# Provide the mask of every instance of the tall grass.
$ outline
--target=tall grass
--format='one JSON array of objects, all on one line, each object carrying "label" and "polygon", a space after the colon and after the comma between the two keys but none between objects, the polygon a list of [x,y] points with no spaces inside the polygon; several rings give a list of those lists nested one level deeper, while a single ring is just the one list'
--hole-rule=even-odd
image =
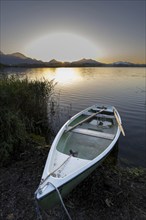
[{"label": "tall grass", "polygon": [[14,157],[24,150],[28,142],[29,138],[32,133],[43,136],[47,138],[48,133],[51,132],[51,125],[48,124],[48,103],[51,99],[53,95],[54,83],[53,81],[29,81],[26,77],[26,79],[21,80],[17,77],[12,76],[10,77],[2,77],[0,80],[0,165],[7,163],[10,159]]}]

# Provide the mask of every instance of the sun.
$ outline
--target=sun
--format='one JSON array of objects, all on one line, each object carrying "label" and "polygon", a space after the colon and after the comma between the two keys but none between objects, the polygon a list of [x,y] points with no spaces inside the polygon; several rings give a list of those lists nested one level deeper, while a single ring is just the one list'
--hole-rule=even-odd
[{"label": "sun", "polygon": [[89,58],[96,59],[99,57],[100,51],[99,53],[99,48],[96,44],[82,36],[76,34],[68,33],[52,33],[54,34],[49,34],[42,37],[29,43],[25,49],[25,53],[29,56],[38,59],[45,61],[50,61],[51,59],[55,59],[61,61],[71,61],[78,60],[84,58]]}]

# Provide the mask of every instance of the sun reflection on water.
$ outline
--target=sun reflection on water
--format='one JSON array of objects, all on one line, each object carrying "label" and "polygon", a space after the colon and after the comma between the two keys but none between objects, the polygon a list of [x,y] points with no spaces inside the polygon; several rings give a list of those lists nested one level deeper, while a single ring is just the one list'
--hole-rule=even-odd
[{"label": "sun reflection on water", "polygon": [[37,80],[35,79],[44,80],[53,80],[53,78],[56,83],[57,81],[57,84],[62,85],[75,84],[79,83],[82,79],[82,76],[81,76],[78,68],[41,68],[43,69],[38,69],[32,73],[28,73],[27,75],[30,80]]},{"label": "sun reflection on water", "polygon": [[72,83],[76,83],[80,82],[82,78],[79,73],[77,69],[65,68],[58,68],[57,70],[56,68],[55,77],[55,81],[59,83],[59,84],[63,84],[63,85]]}]

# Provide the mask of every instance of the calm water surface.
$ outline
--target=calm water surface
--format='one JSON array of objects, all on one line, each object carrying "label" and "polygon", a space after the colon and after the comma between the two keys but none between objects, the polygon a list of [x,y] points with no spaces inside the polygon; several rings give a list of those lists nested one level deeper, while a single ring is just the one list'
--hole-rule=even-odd
[{"label": "calm water surface", "polygon": [[113,105],[117,108],[121,116],[123,125],[127,137],[120,136],[118,154],[118,163],[123,166],[141,166],[146,167],[146,146],[145,148],[146,140],[145,136],[146,130],[146,116],[145,112],[146,102],[145,98],[146,90],[146,68],[40,68],[30,69],[20,68],[22,69],[14,68],[9,69],[5,69],[5,73],[12,74],[18,73],[19,74],[26,75],[30,79],[37,79],[41,80],[44,78],[49,80],[54,79],[57,84],[55,89],[57,94],[59,92],[59,98],[62,114],[63,116],[67,115],[67,109],[71,109],[69,114],[73,115],[83,109],[96,103],[99,103]]}]

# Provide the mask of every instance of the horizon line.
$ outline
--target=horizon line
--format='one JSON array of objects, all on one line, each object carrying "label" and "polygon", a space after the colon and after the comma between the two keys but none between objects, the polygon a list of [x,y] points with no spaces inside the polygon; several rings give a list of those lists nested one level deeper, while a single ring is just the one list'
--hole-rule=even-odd
[{"label": "horizon line", "polygon": [[[87,58],[83,57],[77,60],[68,61],[66,60],[62,61],[64,60],[58,60],[54,58],[50,59],[52,60],[46,61],[45,61],[41,59],[37,59],[37,58],[25,55],[23,52],[17,52],[19,51],[10,53],[3,53],[0,49],[0,55],[9,55],[18,54],[22,55],[27,58],[30,59],[37,60],[35,61],[40,61],[44,63],[48,63],[53,60],[54,60],[63,64],[64,63],[71,63],[80,61],[85,59],[86,60],[91,60],[104,64],[109,64],[121,62],[123,63],[126,62],[124,63],[139,64],[145,64],[146,66],[146,62],[142,62],[138,61],[139,62],[128,61],[121,59],[113,61],[107,62],[108,61],[103,62],[105,61],[100,61],[95,58]],[[20,58],[19,56],[18,58]]]}]

